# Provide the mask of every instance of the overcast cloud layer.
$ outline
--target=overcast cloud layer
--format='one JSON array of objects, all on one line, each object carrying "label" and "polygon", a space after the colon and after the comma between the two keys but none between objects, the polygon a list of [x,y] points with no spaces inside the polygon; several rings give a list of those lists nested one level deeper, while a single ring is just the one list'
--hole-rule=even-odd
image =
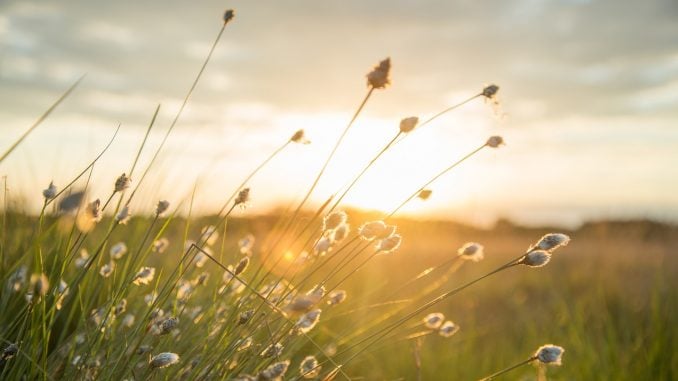
[{"label": "overcast cloud layer", "polygon": [[[172,140],[156,179],[162,185],[148,190],[141,203],[158,196],[179,199],[191,188],[197,175],[203,173],[203,210],[209,210],[255,165],[298,127],[318,136],[310,147],[296,147],[251,184],[254,189],[278,189],[278,193],[259,192],[255,210],[263,211],[278,199],[298,197],[365,91],[364,74],[383,56],[393,59],[393,87],[376,94],[338,160],[361,166],[388,138],[402,116],[428,116],[472,94],[491,82],[500,84],[503,118],[493,117],[491,108],[479,101],[412,136],[381,169],[393,175],[366,181],[355,195],[365,194],[367,187],[384,187],[384,193],[409,192],[403,186],[419,182],[493,133],[503,135],[510,144],[503,149],[484,156],[434,187],[434,198],[421,212],[480,222],[504,215],[528,222],[575,223],[588,218],[647,216],[678,220],[678,2],[671,0],[540,1],[536,0],[466,1],[429,0],[331,1],[124,1],[3,1],[0,5],[0,150],[4,150],[66,88],[85,72],[88,76],[76,92],[0,169],[16,193],[34,197],[51,180],[64,184],[105,144],[118,123],[122,123],[121,136],[94,175],[104,194],[109,181],[127,168],[155,106],[162,102],[161,114],[150,144],[156,145],[179,105],[220,26],[220,15],[226,7],[236,8],[237,17],[228,28]],[[351,175],[347,171],[318,189],[318,202]],[[411,159],[406,143],[440,145]],[[294,167],[301,158],[308,165]]]}]

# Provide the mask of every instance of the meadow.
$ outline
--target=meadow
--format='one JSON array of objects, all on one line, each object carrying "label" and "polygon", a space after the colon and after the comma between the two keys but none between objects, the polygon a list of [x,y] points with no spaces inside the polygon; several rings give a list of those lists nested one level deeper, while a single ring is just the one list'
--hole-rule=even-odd
[{"label": "meadow", "polygon": [[[300,379],[399,380],[475,380],[479,379],[564,380],[672,380],[678,372],[678,361],[675,357],[678,291],[677,226],[649,221],[604,221],[587,223],[576,229],[523,227],[501,219],[493,228],[481,229],[453,221],[403,218],[397,213],[409,202],[427,202],[435,181],[485,150],[501,149],[504,140],[493,135],[439,171],[426,184],[412,184],[413,193],[392,211],[364,211],[347,208],[341,203],[344,197],[391,147],[439,117],[475,100],[496,105],[497,85],[488,85],[428,119],[404,117],[384,146],[350,181],[319,206],[307,202],[370,97],[390,85],[390,58],[382,59],[366,74],[366,93],[310,186],[302,190],[302,200],[263,215],[247,215],[247,207],[258,192],[248,186],[252,178],[290,144],[308,144],[304,130],[295,131],[235,188],[226,192],[219,212],[208,216],[193,214],[194,194],[178,200],[135,198],[140,188],[153,188],[147,175],[155,170],[159,156],[191,97],[225,29],[235,15],[229,10],[224,13],[223,25],[164,137],[154,150],[146,145],[158,109],[134,158],[119,158],[131,163],[128,171],[110,180],[110,194],[94,195],[90,190],[94,172],[108,145],[66,184],[46,183],[43,192],[23,196],[43,203],[38,215],[27,213],[24,202],[3,194],[0,272],[0,379],[82,380],[296,380]],[[0,164],[77,88],[78,81],[17,140],[9,144],[0,158]],[[142,164],[138,158],[146,151],[154,152],[151,160]]]},{"label": "meadow", "polygon": [[[378,342],[346,366],[345,372],[353,379],[413,380],[478,379],[524,358],[545,341],[557,343],[567,348],[563,367],[525,367],[514,371],[505,379],[604,380],[670,380],[676,374],[678,363],[673,353],[676,343],[676,268],[675,248],[678,244],[678,227],[646,221],[589,223],[568,234],[577,238],[542,269],[516,268],[497,275],[429,309]],[[405,240],[396,254],[380,256],[341,285],[348,295],[343,303],[325,308],[311,339],[326,353],[333,353],[373,330],[418,304],[441,292],[478,277],[513,257],[550,229],[525,228],[504,222],[491,229],[480,229],[448,221],[394,220],[401,234],[414,240]],[[229,297],[220,294],[224,271],[208,260],[203,267],[189,272],[194,279],[205,273],[210,276],[185,306],[175,300],[166,301],[166,313],[179,317],[179,327],[166,337],[149,334],[146,322],[141,333],[123,323],[124,313],[106,327],[99,349],[93,353],[71,344],[81,332],[95,333],[99,327],[83,310],[70,327],[57,321],[51,331],[50,358],[46,369],[47,379],[98,377],[110,360],[123,353],[129,376],[141,379],[205,378],[188,372],[189,364],[204,356],[218,362],[214,377],[230,379],[224,369],[242,370],[237,362],[262,361],[257,355],[267,346],[266,333],[245,353],[228,360],[229,366],[213,357],[233,344],[223,341],[221,349],[210,344],[210,337],[225,321],[218,318],[218,309],[230,310]],[[211,226],[218,221],[214,216],[192,219],[176,218],[162,234],[170,242],[163,252],[150,252],[144,264],[156,268],[161,279],[181,262],[184,237],[199,237],[203,226]],[[106,306],[116,286],[127,288],[127,311],[141,317],[148,309],[143,297],[162,288],[162,281],[145,286],[125,286],[116,269],[110,278],[101,278],[97,271],[82,287],[95,306]],[[214,254],[225,263],[237,263],[242,256],[238,241],[247,236],[265,237],[279,216],[271,215],[230,220],[225,235],[216,240]],[[8,342],[25,310],[25,296],[10,291],[10,258],[4,257],[3,311],[16,311],[2,314],[3,339]],[[120,260],[118,266],[127,269],[153,220],[141,217],[132,219],[123,231],[109,237],[110,243],[125,242],[131,252]],[[152,347],[151,351],[170,351],[181,356],[179,365],[147,374],[148,357],[128,353],[143,333],[150,336],[140,341]],[[19,249],[32,236],[36,218],[19,215],[6,215],[5,232],[12,232],[3,251]],[[38,355],[23,348],[27,357],[17,356],[2,364],[5,378],[17,378],[22,372],[40,379],[39,366],[28,357]],[[419,320],[429,312],[440,312],[460,327],[458,333],[446,338],[423,326]],[[288,353],[286,348],[279,357],[292,360],[293,367],[311,353],[321,359],[320,349],[300,338]],[[469,240],[483,243],[486,256],[481,262],[456,261],[457,248]],[[99,363],[102,369],[72,366],[75,357],[95,353],[88,361]],[[352,212],[348,220],[370,220],[375,213]],[[258,241],[251,248],[255,262],[264,244]],[[53,228],[49,240],[59,241],[66,234]],[[275,324],[276,314],[269,310],[261,316]],[[92,234],[91,241],[100,242],[104,232]],[[437,269],[416,281],[416,277],[431,267]],[[308,285],[320,280],[328,271],[310,279]],[[61,349],[55,336],[61,336]]]}]

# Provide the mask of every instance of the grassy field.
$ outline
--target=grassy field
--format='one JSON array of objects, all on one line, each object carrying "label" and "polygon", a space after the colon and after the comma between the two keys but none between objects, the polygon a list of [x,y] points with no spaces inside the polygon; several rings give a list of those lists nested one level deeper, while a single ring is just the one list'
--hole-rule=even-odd
[{"label": "grassy field", "polygon": [[[587,223],[573,232],[550,228],[524,228],[502,220],[492,229],[479,229],[453,222],[407,219],[398,214],[410,201],[426,202],[436,181],[480,152],[499,149],[505,144],[502,136],[491,136],[467,150],[423,184],[411,184],[413,193],[392,211],[377,212],[345,211],[344,197],[388,150],[413,131],[470,102],[484,102],[498,109],[498,85],[487,85],[427,119],[406,116],[384,141],[383,148],[321,206],[315,206],[319,182],[331,172],[335,154],[372,96],[390,86],[391,58],[382,59],[361,79],[367,85],[362,99],[336,141],[312,170],[313,184],[295,191],[302,200],[281,211],[259,216],[249,214],[251,180],[289,145],[310,143],[301,128],[260,160],[238,186],[224,191],[223,206],[211,204],[215,216],[197,216],[193,208],[199,181],[192,183],[193,195],[172,195],[177,200],[159,200],[153,192],[167,143],[235,12],[226,10],[221,27],[182,102],[153,152],[147,147],[161,106],[157,106],[135,157],[112,157],[117,163],[131,163],[126,173],[105,181],[111,193],[97,196],[92,183],[102,181],[94,170],[111,164],[104,156],[120,129],[91,162],[83,162],[71,179],[30,194],[10,194],[6,182],[16,174],[4,176],[0,237],[0,380],[324,380],[477,380],[496,373],[498,379],[545,380],[671,380],[678,377],[677,343],[678,309],[678,227],[645,221]],[[0,164],[78,87],[79,79],[20,136],[3,146]],[[42,201],[40,214],[25,212]]]},{"label": "grassy field", "polygon": [[[541,344],[552,343],[566,347],[563,367],[520,367],[504,379],[537,379],[540,371],[550,379],[671,380],[678,373],[676,316],[678,228],[640,220],[625,223],[604,222],[588,224],[570,234],[574,241],[554,255],[550,263],[542,268],[514,267],[486,279],[414,317],[353,358],[342,370],[353,379],[384,380],[477,379],[525,359]],[[38,220],[19,215],[6,216],[1,277],[3,281],[1,328],[3,342],[19,342],[23,353],[3,362],[2,375],[13,379],[24,373],[39,379],[42,368],[50,378],[124,377],[170,379],[180,375],[187,379],[203,379],[207,371],[215,379],[230,379],[241,373],[255,373],[273,360],[257,356],[284,323],[271,308],[263,307],[260,314],[241,327],[228,319],[259,303],[251,292],[219,294],[225,271],[209,260],[201,268],[189,267],[182,280],[194,279],[206,271],[210,280],[196,288],[193,297],[179,300],[177,290],[187,284],[171,274],[180,267],[184,237],[198,239],[204,226],[217,223],[215,217],[191,220],[135,218],[109,236],[110,245],[124,241],[129,251],[119,260],[111,276],[104,278],[94,269],[83,281],[77,303],[67,298],[62,310],[49,310],[59,296],[45,295],[47,321],[51,323],[49,343],[42,342],[40,309],[28,313],[26,299],[27,284],[16,292],[10,288],[11,278],[22,258],[15,254],[33,252]],[[303,358],[312,354],[322,361],[326,353],[339,364],[357,350],[341,351],[435,296],[475,278],[512,259],[550,229],[527,229],[503,223],[488,231],[444,221],[393,220],[405,240],[396,253],[376,256],[339,285],[348,292],[346,302],[333,306],[324,305],[319,324],[304,336],[285,334],[285,345],[279,359],[291,359],[290,378]],[[242,275],[243,280],[257,279],[257,269],[271,269],[270,280],[286,272],[285,259],[265,255],[273,241],[266,233],[274,230],[275,216],[230,220],[225,233],[211,245],[214,256],[227,264],[236,264],[242,257],[237,241],[249,233],[256,237],[249,268]],[[47,218],[44,222],[40,243],[52,285],[63,264],[58,255],[66,244],[95,253],[106,232],[97,230],[78,242],[78,233],[67,228],[68,220]],[[154,290],[167,298],[158,304],[166,314],[179,317],[179,324],[168,336],[149,333],[153,319],[143,298]],[[91,311],[114,304],[118,291],[127,299],[126,313],[135,314],[136,322],[128,327],[119,313],[110,323],[92,320]],[[147,355],[129,353],[140,345],[149,345],[153,354],[164,350],[180,355],[179,366],[149,371]],[[420,319],[428,312],[440,312],[462,328],[447,339],[422,326]],[[318,270],[303,283],[308,287],[324,280],[329,290],[358,265],[356,260],[342,272],[334,264]],[[479,262],[455,260],[457,248],[469,240],[485,245],[485,259]],[[152,284],[138,286],[127,283],[143,257],[143,264],[157,269]],[[254,337],[253,347],[243,352],[228,352],[236,337]],[[169,238],[170,246],[162,253],[149,251],[152,241],[145,235]],[[291,281],[303,279],[306,267],[293,264],[284,276]],[[77,279],[78,269],[73,263],[64,267],[63,279]],[[371,219],[371,215],[353,213],[348,220],[358,224]],[[97,270],[109,261],[108,246],[93,268]],[[79,366],[74,358],[88,354],[88,366]],[[431,266],[437,269],[416,281],[411,280]],[[162,291],[166,282],[174,287],[165,295]],[[323,374],[333,368],[325,364]]]}]

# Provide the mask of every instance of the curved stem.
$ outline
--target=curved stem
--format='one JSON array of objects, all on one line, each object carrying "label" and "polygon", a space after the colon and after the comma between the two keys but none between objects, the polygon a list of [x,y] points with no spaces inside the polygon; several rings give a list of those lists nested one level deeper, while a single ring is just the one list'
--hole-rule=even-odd
[{"label": "curved stem", "polygon": [[310,196],[315,189],[320,179],[324,173],[331,160],[341,144],[350,129],[360,113],[363,109],[374,90],[374,87],[370,87],[366,95],[357,109],[351,119],[335,144],[333,148],[311,186],[297,209],[297,212],[303,206]]},{"label": "curved stem", "polygon": [[460,159],[446,168],[441,171],[430,180],[422,186],[405,200],[389,214],[384,218],[386,219],[390,218],[395,214],[410,201],[416,197],[419,193],[436,180],[448,172],[468,159],[487,146],[487,144],[483,144]]},{"label": "curved stem", "polygon": [[273,252],[277,246],[287,233],[289,230],[292,224],[296,219],[300,211],[312,194],[339,147],[355,121],[366,104],[375,89],[371,86],[367,93],[353,115],[351,119],[340,136],[324,163],[311,186],[306,193],[302,200],[294,211],[292,216],[288,222],[283,228],[281,233],[268,252]]},{"label": "curved stem", "polygon": [[116,129],[113,135],[110,139],[107,144],[102,150],[83,171],[82,171],[69,183],[65,186],[56,194],[54,198],[50,199],[47,203],[48,205],[58,198],[58,196],[65,192],[67,190],[88,171],[93,168],[96,163],[110,147],[115,139],[120,129],[120,123]]},{"label": "curved stem", "polygon": [[337,199],[333,205],[328,211],[330,214],[340,203],[350,190],[378,159],[391,147],[402,134],[400,130],[398,132],[384,147],[363,169],[352,181],[346,188],[343,192]]},{"label": "curved stem", "polygon": [[[439,112],[418,125],[416,129],[420,129],[424,126],[430,123],[441,116],[453,110],[462,106],[476,98],[482,96],[482,92],[472,96],[461,102],[449,107],[444,110]],[[411,134],[407,134],[397,141],[395,144],[399,143],[408,137]]]},{"label": "curved stem", "polygon": [[348,358],[342,365],[346,364],[361,354],[368,348],[409,320],[423,311],[433,306],[454,295],[478,282],[499,272],[516,265],[516,259],[511,261],[482,276],[446,292],[428,302],[409,313],[395,322],[375,332],[363,339],[351,345],[336,355],[340,355],[364,343],[370,342]]}]

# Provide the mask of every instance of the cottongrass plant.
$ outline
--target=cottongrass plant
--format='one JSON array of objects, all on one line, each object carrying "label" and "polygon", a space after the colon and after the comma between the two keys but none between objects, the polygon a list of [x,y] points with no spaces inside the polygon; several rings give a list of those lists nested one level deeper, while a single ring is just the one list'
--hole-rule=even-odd
[{"label": "cottongrass plant", "polygon": [[[443,292],[439,291],[464,264],[479,262],[485,258],[485,247],[473,241],[449,251],[449,258],[412,276],[368,309],[387,308],[385,312],[363,327],[345,326],[343,332],[333,332],[332,324],[366,307],[361,304],[384,290],[382,286],[348,292],[345,287],[350,280],[363,276],[365,267],[386,257],[403,255],[403,244],[414,237],[405,237],[392,218],[412,199],[428,200],[432,195],[431,184],[485,148],[500,148],[505,140],[495,135],[461,158],[444,167],[381,218],[368,221],[351,221],[348,214],[339,208],[344,197],[371,167],[398,142],[445,114],[479,97],[495,103],[499,87],[494,85],[422,121],[416,115],[402,118],[393,136],[355,176],[308,216],[304,208],[342,143],[375,90],[385,89],[392,83],[390,58],[382,60],[366,74],[367,92],[320,167],[301,201],[283,214],[266,234],[231,236],[228,221],[236,211],[246,213],[248,206],[261,190],[249,187],[251,179],[291,144],[310,144],[304,130],[297,130],[253,169],[225,199],[213,223],[199,226],[191,216],[196,191],[177,201],[161,199],[142,206],[135,196],[141,187],[153,187],[146,180],[195,89],[226,27],[235,17],[230,9],[223,14],[223,24],[187,94],[146,167],[139,174],[138,163],[161,106],[157,106],[129,169],[110,181],[110,194],[102,198],[91,197],[90,187],[95,166],[117,137],[117,131],[96,158],[61,188],[48,178],[40,195],[44,207],[28,234],[18,230],[11,246],[3,234],[0,274],[3,289],[0,299],[0,379],[182,379],[278,380],[287,379],[350,379],[351,362],[377,346],[403,339],[416,340],[417,368],[421,372],[420,352],[424,336],[447,338],[465,333],[450,317],[430,309],[492,275],[520,266],[535,268],[548,264],[556,250],[570,243],[567,234],[547,234],[513,260],[480,277]],[[526,361],[491,375],[489,379],[531,362],[560,365],[562,347],[544,346]],[[0,164],[76,86],[72,86],[0,159]],[[405,300],[392,299],[409,288],[417,290]],[[181,220],[175,217],[187,205],[189,218]],[[438,276],[420,288],[412,286],[434,275]],[[149,217],[138,211],[145,207],[154,210]]]},{"label": "cottongrass plant", "polygon": [[481,379],[480,381],[486,381],[491,380],[497,377],[522,366],[531,363],[536,363],[539,365],[553,365],[558,366],[562,365],[562,357],[565,350],[561,347],[556,345],[548,344],[540,347],[532,356],[525,360],[491,375]]}]

